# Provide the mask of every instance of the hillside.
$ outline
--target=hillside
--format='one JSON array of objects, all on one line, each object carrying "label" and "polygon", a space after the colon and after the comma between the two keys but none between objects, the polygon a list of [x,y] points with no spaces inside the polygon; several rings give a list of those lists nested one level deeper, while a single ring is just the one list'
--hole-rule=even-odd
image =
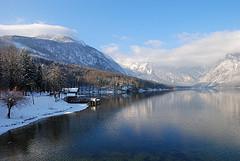
[{"label": "hillside", "polygon": [[69,87],[90,86],[99,88],[100,87],[113,88],[120,89],[124,86],[126,86],[130,85],[134,88],[138,89],[142,88],[144,89],[151,88],[170,89],[173,87],[166,85],[147,80],[140,79],[135,77],[129,76],[122,74],[100,70],[92,68],[82,67],[78,65],[69,64],[65,64],[50,62],[47,61],[42,59],[35,59],[38,65],[39,64],[43,65],[43,69],[48,70],[48,68],[54,64],[54,66],[58,66],[65,77],[65,86]]},{"label": "hillside", "polygon": [[240,82],[240,54],[238,53],[234,53],[236,54],[230,54],[226,55],[225,59],[222,60],[208,72],[202,77],[200,79],[200,83],[209,84],[207,85],[216,86],[239,86]]},{"label": "hillside", "polygon": [[171,89],[171,87],[165,85],[150,81],[148,81],[133,77],[125,75],[120,73],[101,70],[93,68],[80,66],[81,65],[61,63],[39,57],[32,56],[29,51],[18,49],[12,46],[9,47],[0,47],[0,89],[16,89],[30,91],[28,90],[47,91],[58,91],[62,88],[69,87],[77,87],[84,86],[97,88],[120,89],[124,87],[130,87],[130,85],[133,90],[137,90],[141,88],[150,88]]},{"label": "hillside", "polygon": [[87,67],[89,67],[112,72],[124,73],[124,70],[112,59],[96,49],[82,42],[72,39],[74,38],[63,36],[57,36],[41,35],[43,36],[35,37],[11,36],[6,36],[0,37],[0,41],[1,45],[13,45],[19,48],[23,48],[31,52],[32,56],[38,57],[57,62],[62,63],[71,64],[75,64]]}]

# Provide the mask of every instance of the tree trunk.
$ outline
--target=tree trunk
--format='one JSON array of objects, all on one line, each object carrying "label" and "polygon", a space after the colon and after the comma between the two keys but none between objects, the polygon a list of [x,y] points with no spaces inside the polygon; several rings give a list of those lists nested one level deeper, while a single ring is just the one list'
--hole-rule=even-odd
[{"label": "tree trunk", "polygon": [[34,97],[33,92],[31,92],[32,98],[32,102],[34,105]]},{"label": "tree trunk", "polygon": [[56,103],[57,101],[57,96],[56,92],[54,92],[54,97]]},{"label": "tree trunk", "polygon": [[8,107],[8,115],[7,113],[8,119],[10,119],[11,107]]}]

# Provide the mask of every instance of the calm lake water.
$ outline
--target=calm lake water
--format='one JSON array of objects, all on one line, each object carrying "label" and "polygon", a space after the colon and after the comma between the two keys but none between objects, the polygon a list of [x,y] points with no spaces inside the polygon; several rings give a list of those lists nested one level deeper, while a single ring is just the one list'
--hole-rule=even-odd
[{"label": "calm lake water", "polygon": [[0,161],[16,161],[20,160],[29,161],[53,161],[57,160],[62,161],[81,160],[85,161],[90,160],[107,160],[120,161],[125,160],[148,161],[152,160],[181,161],[188,161],[192,160],[201,161],[220,161],[224,160],[231,161],[236,161],[240,160],[240,91],[203,92],[191,91],[178,91],[149,96],[145,95],[125,96],[114,97],[107,99],[96,109],[90,108],[77,113],[46,119],[21,129],[15,130],[7,134],[0,137]]}]

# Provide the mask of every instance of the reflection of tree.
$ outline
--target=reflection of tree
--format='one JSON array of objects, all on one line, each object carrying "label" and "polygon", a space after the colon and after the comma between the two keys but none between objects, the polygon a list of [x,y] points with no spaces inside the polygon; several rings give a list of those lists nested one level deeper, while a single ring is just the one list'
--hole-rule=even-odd
[{"label": "reflection of tree", "polygon": [[[13,132],[0,137],[0,161],[2,157],[10,157],[9,161],[10,160],[14,160],[13,158],[18,155],[22,155],[27,156],[33,153],[38,153],[42,157],[49,157],[42,154],[49,154],[53,151],[58,150],[55,148],[64,148],[68,149],[72,145],[78,143],[79,151],[84,151],[88,150],[84,145],[85,138],[88,138],[92,135],[96,135],[96,129],[104,123],[108,122],[115,114],[124,108],[139,101],[143,102],[147,99],[154,96],[154,94],[140,94],[142,95],[120,96],[112,96],[108,98],[103,99],[102,104],[98,107],[96,111],[93,111],[89,108],[85,110],[78,113],[56,117],[48,118],[28,126],[22,129],[17,130]],[[146,106],[150,105],[148,100]],[[158,93],[161,95],[166,93]]]},{"label": "reflection of tree", "polygon": [[[0,161],[3,154],[7,156],[13,156],[16,154],[22,153],[25,155],[29,153],[32,149],[32,140],[38,138],[38,142],[40,140],[47,139],[49,144],[53,145],[61,140],[66,134],[68,130],[68,126],[69,118],[64,116],[62,117],[53,117],[33,124],[23,128],[24,129],[19,129],[11,131],[7,133],[0,137],[0,155],[1,153],[0,159]],[[40,141],[37,145],[39,146],[42,142],[43,146],[44,144],[45,143]],[[34,147],[37,148],[42,149],[39,147]]]},{"label": "reflection of tree", "polygon": [[[1,153],[0,157],[3,157],[1,155],[5,154],[3,155],[9,156],[14,155],[18,153],[28,153],[28,148],[31,143],[31,139],[35,138],[36,131],[36,127],[32,125],[31,130],[28,128],[24,128],[23,130],[27,132],[25,133],[21,133],[20,131],[22,130],[16,130],[10,131],[2,136],[0,138],[0,155]],[[1,158],[0,159],[1,161]]]},{"label": "reflection of tree", "polygon": [[40,122],[35,126],[39,127],[37,129],[37,135],[40,137],[44,137],[49,138],[47,139],[51,141],[51,143],[56,143],[64,137],[64,135],[68,134],[69,130],[69,118],[66,114],[66,116],[60,117],[55,117],[49,118],[43,121],[44,122]]}]

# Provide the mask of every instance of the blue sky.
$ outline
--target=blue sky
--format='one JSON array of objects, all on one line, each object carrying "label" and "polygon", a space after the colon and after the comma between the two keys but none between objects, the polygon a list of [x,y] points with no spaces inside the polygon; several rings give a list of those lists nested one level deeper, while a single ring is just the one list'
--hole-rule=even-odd
[{"label": "blue sky", "polygon": [[[171,1],[167,0],[86,0],[7,0],[1,0],[0,11],[0,22],[4,24],[25,23],[42,22],[50,24],[54,24],[65,26],[77,30],[79,38],[98,48],[102,45],[115,42],[121,44],[122,46],[133,43],[138,44],[150,39],[158,39],[166,42],[167,46],[173,46],[177,44],[175,36],[179,33],[185,32],[192,33],[196,32],[207,33],[217,31],[237,29],[240,28],[240,10],[239,12],[240,1],[203,0],[199,1],[189,0],[175,0]],[[117,39],[123,36],[130,38],[124,41]]]},{"label": "blue sky", "polygon": [[[240,1],[220,0],[200,0],[198,1],[192,0],[107,0],[0,0],[0,24],[21,24],[42,23],[63,26],[77,31],[76,37],[101,50],[104,46],[111,45],[118,51],[113,54],[117,55],[121,54],[130,55],[138,50],[134,50],[137,44],[142,49],[148,40],[159,40],[164,51],[170,49],[178,48],[185,43],[180,40],[179,35],[183,35],[199,39],[206,35],[211,36],[214,32],[237,31],[240,29]],[[162,50],[157,50],[155,55],[161,55]],[[221,51],[226,52],[225,49]]]}]

